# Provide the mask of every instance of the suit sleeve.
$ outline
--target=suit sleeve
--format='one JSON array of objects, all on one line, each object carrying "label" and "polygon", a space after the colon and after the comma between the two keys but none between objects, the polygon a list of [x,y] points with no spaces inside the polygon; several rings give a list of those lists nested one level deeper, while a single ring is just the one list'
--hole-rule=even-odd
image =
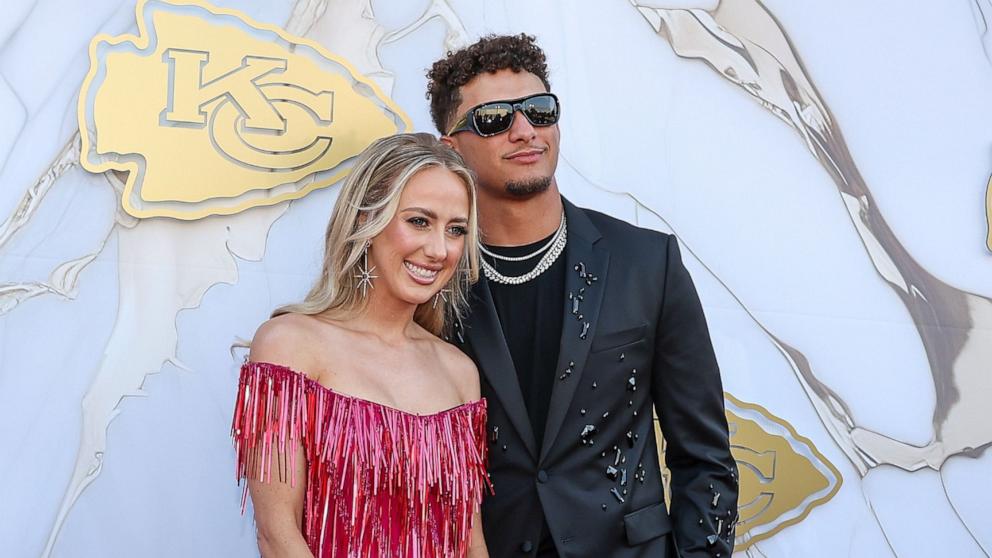
[{"label": "suit sleeve", "polygon": [[692,280],[682,262],[677,240],[671,235],[667,240],[667,261],[663,276],[663,291],[659,320],[656,332],[652,392],[662,432],[667,442],[666,463],[671,472],[671,513],[676,543],[683,558],[710,556],[729,557],[732,552],[737,514],[738,476],[736,464],[730,452],[721,378],[701,305]]}]

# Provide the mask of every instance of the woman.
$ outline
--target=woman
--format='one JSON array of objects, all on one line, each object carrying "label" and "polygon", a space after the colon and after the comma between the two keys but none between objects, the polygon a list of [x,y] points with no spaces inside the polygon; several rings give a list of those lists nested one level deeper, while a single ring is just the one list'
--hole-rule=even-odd
[{"label": "woman", "polygon": [[487,556],[478,510],[483,489],[490,488],[485,470],[485,401],[481,399],[477,368],[458,349],[443,341],[466,304],[467,289],[478,277],[476,206],[473,178],[457,154],[427,134],[405,134],[380,139],[363,152],[342,189],[327,229],[322,274],[303,302],[278,309],[255,333],[248,361],[243,365],[232,430],[236,445],[239,478],[247,478],[255,513],[259,547],[263,556],[371,557],[384,556],[463,557]]}]

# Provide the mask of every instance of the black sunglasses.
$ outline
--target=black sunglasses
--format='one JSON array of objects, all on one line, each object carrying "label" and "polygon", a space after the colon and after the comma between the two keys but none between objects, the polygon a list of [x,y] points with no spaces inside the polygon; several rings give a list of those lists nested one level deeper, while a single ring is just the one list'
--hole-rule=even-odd
[{"label": "black sunglasses", "polygon": [[536,127],[544,127],[553,125],[558,122],[560,114],[560,104],[558,99],[553,93],[540,93],[518,99],[487,102],[476,106],[468,110],[451,128],[446,135],[451,135],[463,131],[470,131],[485,138],[506,132],[512,125],[516,112],[520,111],[531,124]]}]

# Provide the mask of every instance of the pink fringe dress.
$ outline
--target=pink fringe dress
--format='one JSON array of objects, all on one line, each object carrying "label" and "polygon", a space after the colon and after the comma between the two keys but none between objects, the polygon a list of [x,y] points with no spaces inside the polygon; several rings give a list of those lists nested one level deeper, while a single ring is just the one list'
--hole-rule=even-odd
[{"label": "pink fringe dress", "polygon": [[[295,477],[297,448],[302,445],[307,462],[303,534],[315,558],[369,558],[373,557],[450,558],[466,556],[474,517],[485,489],[492,490],[486,471],[486,401],[482,399],[429,415],[417,415],[372,402],[338,393],[283,365],[248,361],[242,366],[232,428],[236,452],[238,479],[300,483]],[[246,504],[247,482],[241,506]]]}]

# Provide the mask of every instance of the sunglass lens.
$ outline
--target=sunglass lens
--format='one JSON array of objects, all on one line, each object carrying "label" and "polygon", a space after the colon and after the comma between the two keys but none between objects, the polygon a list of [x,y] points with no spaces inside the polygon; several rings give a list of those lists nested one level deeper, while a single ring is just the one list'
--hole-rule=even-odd
[{"label": "sunglass lens", "polygon": [[498,101],[482,105],[473,110],[472,119],[475,129],[481,136],[491,136],[505,132],[512,126],[515,106],[522,110],[529,122],[535,126],[549,126],[557,123],[559,118],[559,108],[556,98],[549,94],[539,94],[514,103]]},{"label": "sunglass lens", "polygon": [[523,110],[531,124],[537,126],[549,126],[555,124],[558,120],[558,106],[555,98],[549,95],[542,95],[527,99],[524,103]]},{"label": "sunglass lens", "polygon": [[513,108],[511,104],[507,103],[492,103],[476,108],[473,117],[475,126],[478,132],[485,136],[497,134],[506,130],[510,127],[513,116]]}]

